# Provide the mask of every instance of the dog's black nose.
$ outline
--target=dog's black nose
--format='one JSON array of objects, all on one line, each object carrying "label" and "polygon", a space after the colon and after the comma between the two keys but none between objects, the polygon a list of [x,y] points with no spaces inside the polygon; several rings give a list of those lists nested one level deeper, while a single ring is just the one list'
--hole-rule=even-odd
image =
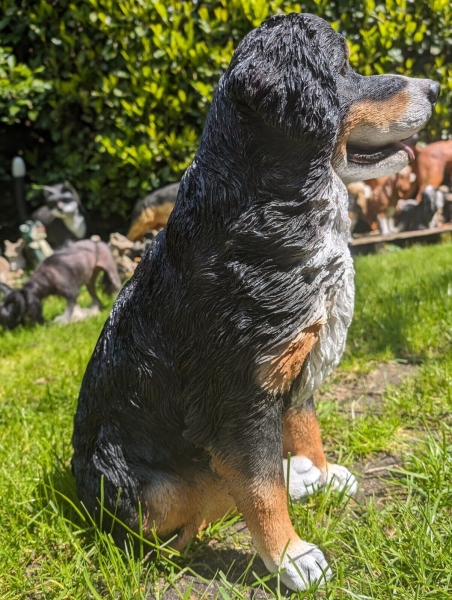
[{"label": "dog's black nose", "polygon": [[440,90],[440,85],[436,82],[431,82],[429,88],[429,92],[428,90],[427,96],[432,105],[435,105],[438,99]]}]

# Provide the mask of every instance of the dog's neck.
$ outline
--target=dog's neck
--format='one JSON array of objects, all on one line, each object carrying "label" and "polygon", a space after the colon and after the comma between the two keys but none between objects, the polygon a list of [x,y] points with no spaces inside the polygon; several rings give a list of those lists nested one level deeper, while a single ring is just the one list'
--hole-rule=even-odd
[{"label": "dog's neck", "polygon": [[[180,239],[177,243],[190,243],[189,238],[203,228],[203,240],[213,235],[220,244],[221,239],[252,228],[254,233],[273,227],[272,235],[267,230],[264,237],[280,235],[283,242],[286,228],[291,228],[295,218],[304,221],[304,227],[314,226],[323,213],[327,219],[331,202],[331,183],[333,176],[329,155],[319,147],[317,154],[301,141],[290,138],[262,122],[258,115],[240,110],[221,93],[215,99],[208,117],[198,152],[192,164],[187,170],[182,180],[177,202],[168,226],[168,239],[175,235]],[[220,144],[218,131],[224,132]]]},{"label": "dog's neck", "polygon": [[33,295],[41,301],[47,294],[48,290],[51,286],[50,282],[48,281],[47,277],[43,276],[41,270],[38,271],[39,267],[30,277],[27,282],[23,285],[22,289]]},{"label": "dog's neck", "polygon": [[348,196],[345,186],[331,166],[331,156],[321,152],[315,153],[311,147],[272,131],[246,119],[227,103],[218,110],[213,103],[198,153],[182,180],[177,201],[167,227],[157,238],[154,255],[156,263],[163,260],[167,268],[173,270],[197,298],[202,298],[208,315],[215,315],[215,308],[225,302],[237,328],[250,329],[261,341],[262,355],[273,355],[277,347],[314,324],[326,324],[332,340],[338,340],[338,351],[332,350],[326,359],[322,349],[331,347],[322,343],[320,354],[312,363],[306,388],[312,391],[335,364],[343,349],[346,329],[353,306],[353,270],[348,244],[349,231]]},{"label": "dog's neck", "polygon": [[[210,113],[196,159],[202,171],[215,169],[215,179],[222,179],[228,187],[238,186],[238,194],[248,194],[243,199],[246,207],[253,203],[261,204],[268,201],[277,203],[296,200],[300,202],[315,201],[321,196],[320,188],[328,186],[330,157],[323,147],[315,149],[305,141],[292,138],[262,121],[261,117],[249,109],[239,108],[228,99],[223,97],[221,111]],[[217,132],[225,129],[228,133],[219,146]],[[219,116],[227,113],[227,127]]]}]

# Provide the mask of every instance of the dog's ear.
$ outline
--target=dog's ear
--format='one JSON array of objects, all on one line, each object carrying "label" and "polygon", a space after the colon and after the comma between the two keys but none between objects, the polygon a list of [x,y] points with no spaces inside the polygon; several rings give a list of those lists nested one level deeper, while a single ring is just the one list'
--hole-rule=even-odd
[{"label": "dog's ear", "polygon": [[87,217],[87,213],[85,208],[79,197],[78,193],[74,187],[70,182],[66,180],[63,185],[64,185],[65,189],[69,190],[72,194],[74,199],[77,203],[80,211],[85,218]]},{"label": "dog's ear", "polygon": [[63,185],[64,187],[64,189],[68,190],[72,193],[73,197],[80,206],[81,202],[79,196],[77,192],[73,186],[70,182],[66,180]]},{"label": "dog's ear", "polygon": [[45,201],[47,201],[51,198],[59,193],[59,185],[55,185],[53,186],[43,186],[42,190],[44,195]]},{"label": "dog's ear", "polygon": [[344,44],[338,41],[340,36],[323,20],[311,15],[292,14],[285,16],[272,17],[245,37],[238,47],[229,67],[224,76],[223,84],[227,95],[233,102],[245,105],[261,116],[266,123],[283,131],[287,136],[299,138],[303,136],[316,145],[322,145],[331,139],[332,145],[339,126],[339,104],[335,77],[331,73],[329,56],[331,44],[337,45],[338,52],[343,52]]}]

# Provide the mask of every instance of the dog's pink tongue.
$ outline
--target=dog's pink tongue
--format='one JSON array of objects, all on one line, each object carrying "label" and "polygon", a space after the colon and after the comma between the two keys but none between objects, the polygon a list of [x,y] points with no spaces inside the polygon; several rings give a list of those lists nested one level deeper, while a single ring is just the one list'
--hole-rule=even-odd
[{"label": "dog's pink tongue", "polygon": [[405,142],[400,141],[395,144],[395,147],[403,150],[408,154],[410,161],[414,161],[415,160],[415,156],[413,151],[411,147],[404,143]]}]

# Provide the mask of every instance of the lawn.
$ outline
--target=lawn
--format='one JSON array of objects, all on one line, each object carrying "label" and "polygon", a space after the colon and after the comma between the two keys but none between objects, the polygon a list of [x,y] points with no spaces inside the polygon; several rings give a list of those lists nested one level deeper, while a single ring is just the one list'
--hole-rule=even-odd
[{"label": "lawn", "polygon": [[[346,465],[358,475],[361,491],[354,500],[330,490],[315,493],[306,504],[290,505],[291,516],[301,537],[321,545],[336,575],[325,587],[293,595],[298,598],[401,600],[450,599],[452,583],[452,243],[435,246],[425,246],[356,259],[357,307],[344,359],[336,373],[318,394],[318,407],[328,458]],[[180,556],[156,545],[144,545],[141,559],[120,552],[107,536],[96,531],[77,502],[70,467],[72,422],[79,387],[85,367],[107,314],[107,309],[99,316],[75,325],[25,328],[0,335],[0,599],[115,598],[122,599],[197,598],[239,599],[278,598],[292,595],[279,584],[277,577],[267,575],[259,558],[254,555],[248,532],[238,517],[230,518],[200,534]],[[48,320],[63,310],[63,303],[51,298],[44,307]]]}]

